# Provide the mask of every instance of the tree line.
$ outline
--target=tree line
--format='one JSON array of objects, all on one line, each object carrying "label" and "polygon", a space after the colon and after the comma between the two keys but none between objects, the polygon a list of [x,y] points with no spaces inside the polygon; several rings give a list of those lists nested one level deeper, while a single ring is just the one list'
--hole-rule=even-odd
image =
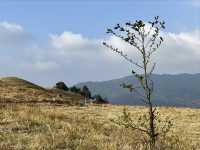
[{"label": "tree line", "polygon": [[81,88],[75,87],[77,86],[68,87],[65,83],[61,81],[62,82],[57,82],[54,88],[66,91],[68,91],[79,94],[86,98],[87,99],[92,100],[93,103],[101,104],[105,104],[109,103],[107,99],[107,98],[102,97],[100,94],[97,94],[92,96],[92,94],[89,88],[85,85]]}]

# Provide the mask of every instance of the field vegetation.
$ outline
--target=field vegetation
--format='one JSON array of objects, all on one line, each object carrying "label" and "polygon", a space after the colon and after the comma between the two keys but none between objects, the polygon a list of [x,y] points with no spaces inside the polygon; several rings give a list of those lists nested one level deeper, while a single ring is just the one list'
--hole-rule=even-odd
[{"label": "field vegetation", "polygon": [[[132,117],[136,118],[148,110],[144,107],[135,106],[133,107],[129,106],[99,105],[89,105],[85,107],[62,105],[64,104],[49,104],[45,103],[35,104],[2,104],[0,106],[0,149],[25,150],[36,150],[45,149],[52,150],[56,149],[79,150],[121,150],[146,149],[143,135],[139,131],[133,130],[116,125],[112,120],[122,115],[124,107],[128,109]],[[168,150],[185,150],[200,149],[200,109],[180,108],[175,108],[171,107],[169,108],[161,107],[157,109],[161,112],[163,118],[168,117],[173,118],[173,127],[167,136],[159,139],[157,143],[157,149]]]}]

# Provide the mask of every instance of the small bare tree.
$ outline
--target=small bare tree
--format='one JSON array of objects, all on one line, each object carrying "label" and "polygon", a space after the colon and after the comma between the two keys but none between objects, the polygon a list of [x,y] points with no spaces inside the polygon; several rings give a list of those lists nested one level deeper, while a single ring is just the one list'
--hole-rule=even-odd
[{"label": "small bare tree", "polygon": [[[147,134],[149,138],[150,149],[152,150],[155,149],[156,138],[158,137],[159,133],[156,126],[156,120],[160,121],[158,118],[158,112],[156,108],[152,102],[152,95],[154,87],[153,81],[151,78],[155,67],[155,63],[151,63],[152,54],[159,48],[163,41],[163,38],[160,33],[160,29],[165,29],[165,22],[160,20],[158,16],[153,19],[153,21],[146,23],[141,20],[133,22],[128,22],[123,25],[118,24],[112,29],[107,29],[107,33],[111,34],[121,39],[133,47],[133,50],[137,50],[141,55],[141,62],[136,62],[126,54],[122,51],[103,41],[103,45],[122,56],[126,60],[132,64],[137,68],[141,69],[141,73],[136,73],[136,69],[132,71],[133,75],[138,79],[140,86],[134,86],[131,84],[127,84],[123,83],[122,86],[128,89],[137,93],[141,96],[141,100],[148,106],[148,113],[143,116],[139,118],[138,124],[133,123],[130,117],[130,114],[125,111],[123,117],[124,117],[123,122],[120,122],[122,125],[136,129]],[[171,125],[171,121],[167,120],[167,122],[162,128],[162,132],[167,132]]]}]

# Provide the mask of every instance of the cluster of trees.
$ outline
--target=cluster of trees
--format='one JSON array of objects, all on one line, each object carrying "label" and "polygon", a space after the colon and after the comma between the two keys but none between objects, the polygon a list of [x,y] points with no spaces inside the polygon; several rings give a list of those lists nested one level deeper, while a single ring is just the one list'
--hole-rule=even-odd
[{"label": "cluster of trees", "polygon": [[57,84],[56,82],[55,88],[65,90],[63,91],[68,91],[69,89],[64,82],[58,82]]},{"label": "cluster of trees", "polygon": [[55,87],[56,89],[60,89],[66,91],[70,91],[76,93],[78,93],[87,97],[87,98],[91,98],[91,93],[88,87],[86,86],[85,85],[82,89],[75,86],[69,87],[63,82],[62,81],[57,83],[56,83]]},{"label": "cluster of trees", "polygon": [[100,94],[92,96],[91,92],[87,86],[86,85],[81,88],[79,88],[75,86],[69,87],[63,82],[60,82],[56,83],[56,84],[55,88],[60,89],[66,91],[70,91],[74,93],[80,94],[86,98],[86,99],[90,99],[93,100],[94,103],[99,104],[106,104],[108,103],[107,99],[102,97]]}]

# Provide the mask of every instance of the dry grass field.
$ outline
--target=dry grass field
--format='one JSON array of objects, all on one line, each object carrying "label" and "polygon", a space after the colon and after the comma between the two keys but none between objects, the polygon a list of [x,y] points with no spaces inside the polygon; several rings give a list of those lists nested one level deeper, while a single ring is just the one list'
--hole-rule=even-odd
[{"label": "dry grass field", "polygon": [[[0,113],[0,149],[7,150],[39,150],[45,149],[52,150],[56,149],[77,150],[125,150],[142,149],[141,143],[143,136],[138,132],[118,126],[110,120],[122,114],[124,106],[104,105],[92,105],[85,107],[60,105],[40,104],[1,104]],[[158,108],[163,117],[169,116],[173,119],[174,125],[165,142],[159,144],[163,145],[163,149],[175,149],[184,150],[200,149],[200,109],[178,108],[164,108]],[[131,113],[133,118],[147,110],[143,107],[130,107],[126,106]]]},{"label": "dry grass field", "polygon": [[[46,89],[25,80],[14,77],[8,77],[4,78],[0,78],[0,150],[72,150],[146,150],[144,142],[145,137],[142,133],[118,125],[111,120],[116,120],[122,113],[125,106],[131,114],[132,119],[137,120],[139,116],[147,111],[145,107],[108,105],[90,105],[83,107],[77,105],[83,97],[81,95],[56,89]],[[160,150],[200,150],[200,109],[178,108],[168,108],[162,107],[158,109],[162,118],[170,117],[173,121],[173,126],[167,137],[161,137],[157,143]]]}]

